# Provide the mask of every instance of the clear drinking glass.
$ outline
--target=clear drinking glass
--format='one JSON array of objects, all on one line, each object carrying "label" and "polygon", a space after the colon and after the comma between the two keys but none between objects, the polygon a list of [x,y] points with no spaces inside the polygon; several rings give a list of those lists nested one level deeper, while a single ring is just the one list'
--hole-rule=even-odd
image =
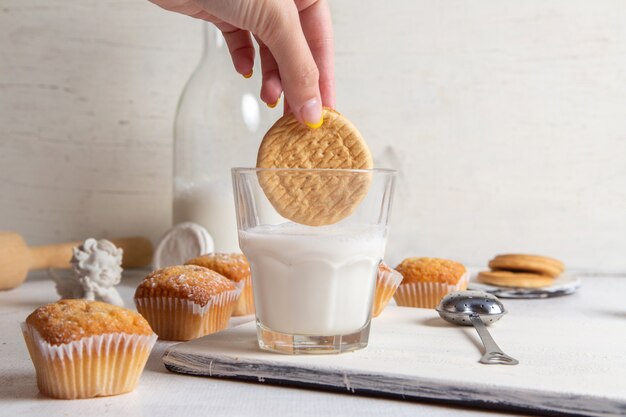
[{"label": "clear drinking glass", "polygon": [[[368,342],[372,307],[378,266],[385,252],[389,215],[394,187],[395,171],[379,169],[368,170],[324,169],[232,168],[240,247],[251,265],[258,340],[260,348],[281,353],[300,354],[338,353],[365,348]],[[335,223],[329,225],[313,226],[299,223],[315,224],[316,212]],[[300,219],[301,213],[313,213],[312,221]],[[300,223],[286,219],[295,217]]]}]

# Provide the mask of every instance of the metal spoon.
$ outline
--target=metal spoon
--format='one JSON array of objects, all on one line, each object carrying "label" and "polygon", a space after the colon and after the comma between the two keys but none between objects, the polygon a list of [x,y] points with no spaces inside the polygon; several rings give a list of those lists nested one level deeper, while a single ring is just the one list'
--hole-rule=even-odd
[{"label": "metal spoon", "polygon": [[485,353],[479,361],[484,364],[495,364],[516,365],[520,362],[502,351],[492,338],[486,326],[498,321],[506,312],[505,308],[499,299],[493,295],[480,291],[459,291],[448,294],[444,297],[436,308],[437,311],[443,319],[454,324],[467,326],[473,325],[478,333],[482,341],[485,348]]}]

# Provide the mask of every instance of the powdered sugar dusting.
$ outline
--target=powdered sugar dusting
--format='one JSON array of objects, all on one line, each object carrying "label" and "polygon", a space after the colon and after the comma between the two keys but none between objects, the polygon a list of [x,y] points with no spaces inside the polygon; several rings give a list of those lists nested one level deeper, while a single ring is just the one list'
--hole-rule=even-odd
[{"label": "powdered sugar dusting", "polygon": [[52,345],[57,345],[67,343],[91,336],[112,333],[123,333],[149,335],[153,333],[147,321],[139,314],[133,311],[106,303],[81,299],[68,299],[40,307],[27,317],[26,323],[34,328],[40,333],[42,338]]},{"label": "powdered sugar dusting", "polygon": [[135,295],[135,299],[149,297],[175,297],[190,300],[199,305],[203,306],[207,304],[212,297],[225,291],[231,291],[236,289],[235,285],[228,279],[216,272],[207,268],[195,265],[180,265],[167,267],[153,272],[147,276],[137,289]]}]

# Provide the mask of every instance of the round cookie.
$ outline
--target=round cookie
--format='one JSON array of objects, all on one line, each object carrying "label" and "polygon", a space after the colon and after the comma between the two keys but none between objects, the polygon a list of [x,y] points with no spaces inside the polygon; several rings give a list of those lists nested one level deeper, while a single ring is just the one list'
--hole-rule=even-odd
[{"label": "round cookie", "polygon": [[564,269],[564,265],[559,261],[555,259],[537,255],[513,254],[507,254],[497,256],[489,262],[489,267],[494,270],[523,271],[535,273],[552,277],[556,277],[562,273]]},{"label": "round cookie", "polygon": [[481,282],[492,285],[506,287],[537,288],[550,286],[554,282],[554,278],[547,276],[538,274],[523,272],[497,271],[481,271],[478,275],[477,279]]},{"label": "round cookie", "polygon": [[318,129],[312,129],[298,122],[292,114],[288,114],[279,119],[268,131],[264,137],[259,149],[257,161],[257,168],[306,168],[349,169],[371,169],[373,165],[373,160],[366,142],[353,124],[346,118],[338,112],[329,108],[323,108],[323,115],[324,122]]},{"label": "round cookie", "polygon": [[[373,159],[366,143],[354,125],[338,112],[324,107],[323,114],[324,122],[321,127],[313,130],[298,122],[292,114],[285,115],[268,130],[260,146],[257,159],[257,168],[300,168],[293,171],[260,171],[258,175],[260,184],[268,199],[279,214],[295,222],[312,226],[332,225],[350,215],[358,206],[367,193],[372,175],[366,171],[338,171],[347,169],[366,170],[373,168]],[[307,171],[301,169],[324,169],[329,171]]]},{"label": "round cookie", "polygon": [[522,254],[501,254],[503,255],[498,255],[493,259],[504,260],[514,260],[530,262],[534,261],[537,262],[543,262],[551,265],[563,271],[565,269],[565,265],[560,261],[554,258],[549,257],[540,255]]}]

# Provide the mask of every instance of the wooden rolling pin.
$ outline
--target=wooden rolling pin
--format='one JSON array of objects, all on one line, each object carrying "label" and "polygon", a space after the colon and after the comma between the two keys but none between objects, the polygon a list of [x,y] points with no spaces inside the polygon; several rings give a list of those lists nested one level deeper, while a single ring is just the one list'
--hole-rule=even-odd
[{"label": "wooden rolling pin", "polygon": [[[33,270],[51,268],[59,268],[63,269],[70,268],[70,261],[73,255],[72,248],[81,245],[83,242],[75,242],[33,247],[28,247],[23,238],[19,234],[12,232],[0,232],[0,290],[10,289],[18,286],[24,281],[29,271]],[[150,264],[153,251],[151,242],[147,238],[137,237],[110,239],[116,246],[123,249],[122,267],[127,268],[143,267]]]}]

